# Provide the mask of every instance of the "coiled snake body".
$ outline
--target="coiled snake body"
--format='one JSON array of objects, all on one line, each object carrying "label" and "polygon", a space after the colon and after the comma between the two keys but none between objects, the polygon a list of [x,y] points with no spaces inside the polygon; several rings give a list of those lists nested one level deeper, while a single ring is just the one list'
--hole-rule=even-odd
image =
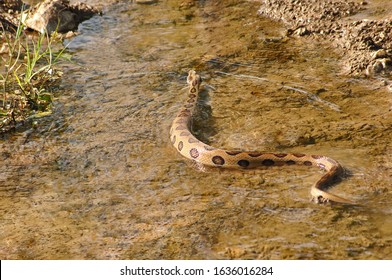
[{"label": "coiled snake body", "polygon": [[311,196],[313,201],[317,203],[324,203],[330,201],[342,203],[352,204],[353,202],[328,192],[325,190],[339,178],[344,172],[343,167],[336,161],[331,158],[320,155],[309,155],[297,153],[283,153],[232,151],[215,148],[200,141],[191,133],[191,118],[197,102],[201,82],[201,78],[194,70],[190,70],[187,78],[187,82],[189,86],[188,95],[188,99],[182,107],[173,121],[170,131],[170,136],[171,142],[177,151],[185,157],[205,166],[211,166],[227,168],[238,168],[242,169],[255,168],[263,166],[274,166],[295,165],[315,166],[327,171],[311,188]]}]

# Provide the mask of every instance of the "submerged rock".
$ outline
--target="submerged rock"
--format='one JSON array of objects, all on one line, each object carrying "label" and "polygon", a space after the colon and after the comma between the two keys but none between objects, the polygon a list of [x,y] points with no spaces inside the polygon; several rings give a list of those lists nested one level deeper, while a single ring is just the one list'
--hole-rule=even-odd
[{"label": "submerged rock", "polygon": [[28,28],[41,32],[45,32],[51,33],[55,31],[63,33],[76,30],[79,24],[83,21],[92,17],[93,15],[102,13],[99,10],[83,3],[72,4],[72,6],[68,0],[45,0],[44,2],[40,3],[28,12],[28,17],[25,23]]}]

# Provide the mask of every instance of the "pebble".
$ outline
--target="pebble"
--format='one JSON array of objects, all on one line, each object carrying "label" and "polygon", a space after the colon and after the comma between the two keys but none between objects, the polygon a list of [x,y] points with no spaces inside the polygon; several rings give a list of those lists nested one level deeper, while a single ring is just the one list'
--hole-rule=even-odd
[{"label": "pebble", "polygon": [[385,58],[387,57],[387,52],[383,49],[379,49],[381,50],[378,50],[372,53],[372,59]]}]

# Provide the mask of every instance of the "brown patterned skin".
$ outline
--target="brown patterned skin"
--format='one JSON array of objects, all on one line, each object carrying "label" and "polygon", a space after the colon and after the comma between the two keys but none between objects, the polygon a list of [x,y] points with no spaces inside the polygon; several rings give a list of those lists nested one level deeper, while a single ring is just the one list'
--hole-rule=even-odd
[{"label": "brown patterned skin", "polygon": [[199,89],[202,81],[200,76],[194,70],[190,70],[187,79],[189,87],[187,100],[178,113],[173,122],[170,131],[170,138],[173,145],[179,153],[185,157],[205,166],[212,166],[224,168],[231,168],[246,169],[267,166],[302,165],[319,167],[327,172],[311,188],[312,200],[317,203],[324,203],[330,201],[348,204],[354,204],[354,202],[325,191],[330,186],[340,177],[344,174],[344,170],[338,162],[328,157],[320,155],[310,155],[295,153],[285,153],[230,151],[212,147],[198,140],[192,135],[190,126],[192,114],[195,108],[199,93]]}]

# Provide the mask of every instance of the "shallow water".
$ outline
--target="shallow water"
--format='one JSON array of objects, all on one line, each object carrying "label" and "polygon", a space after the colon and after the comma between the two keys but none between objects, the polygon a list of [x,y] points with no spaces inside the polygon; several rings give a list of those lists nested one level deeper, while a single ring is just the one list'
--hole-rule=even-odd
[{"label": "shallow water", "polygon": [[[391,94],[382,81],[353,79],[341,75],[340,54],[330,46],[321,44],[306,38],[285,38],[283,26],[257,16],[258,3],[253,1],[182,1],[167,0],[154,5],[139,5],[123,1],[108,7],[102,17],[95,17],[80,26],[81,35],[73,39],[69,46],[76,64],[66,65],[62,89],[51,116],[41,119],[37,130],[21,131],[0,141],[3,163],[0,168],[2,225],[0,234],[0,257],[6,259],[238,259],[392,259],[391,152]],[[329,155],[342,163],[350,175],[330,191],[359,202],[362,206],[316,205],[309,202],[309,188],[322,174],[321,170],[299,167],[275,168],[245,172],[209,170],[201,173],[171,147],[168,134],[170,124],[186,94],[186,73],[193,68],[202,75],[204,82],[203,93],[194,127],[196,136],[214,146],[235,149],[312,153]]]}]

